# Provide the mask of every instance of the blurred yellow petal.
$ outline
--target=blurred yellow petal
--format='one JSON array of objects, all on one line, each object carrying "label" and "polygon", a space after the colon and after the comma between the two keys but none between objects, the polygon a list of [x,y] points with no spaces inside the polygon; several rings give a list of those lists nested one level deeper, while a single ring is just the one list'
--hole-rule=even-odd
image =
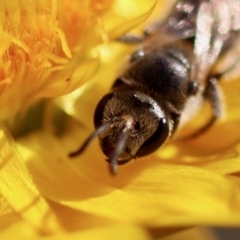
[{"label": "blurred yellow petal", "polygon": [[16,219],[12,218],[13,223],[17,220],[24,220],[26,223],[40,232],[52,232],[59,230],[59,226],[54,214],[49,207],[46,201],[40,194],[34,185],[31,178],[29,173],[26,168],[22,159],[22,157],[19,153],[16,145],[5,130],[4,130],[1,125],[0,134],[1,161],[0,178],[1,182],[0,189],[1,198],[0,213],[0,219],[4,220],[4,217],[12,214],[18,217]]},{"label": "blurred yellow petal", "polygon": [[194,240],[216,240],[218,239],[214,237],[214,235],[210,233],[210,232],[205,229],[197,228],[192,228],[194,229],[190,229],[184,230],[180,232],[173,234],[172,234],[169,236],[161,238],[161,240],[185,240],[189,239]]},{"label": "blurred yellow petal", "polygon": [[[141,228],[133,225],[129,225],[119,224],[117,225],[109,225],[108,227],[98,228],[92,228],[72,233],[57,235],[56,235],[52,237],[45,238],[43,239],[49,240],[63,240],[67,239],[72,240],[82,239],[86,240],[99,239],[110,240],[114,239],[119,240],[125,239],[126,240],[131,240],[135,239],[140,240],[148,240],[152,239],[149,234],[148,234]],[[41,239],[43,238],[35,238],[37,239]]]},{"label": "blurred yellow petal", "polygon": [[[12,225],[5,229],[1,229],[0,234],[0,238],[3,239],[9,240],[12,239],[21,240],[25,240],[38,239],[36,238],[40,235],[39,234],[35,229],[30,226],[25,222],[21,221],[20,221],[17,223]],[[44,233],[43,234],[44,236]]]},{"label": "blurred yellow petal", "polygon": [[240,187],[240,173],[236,174],[230,175],[225,176],[232,181]]}]

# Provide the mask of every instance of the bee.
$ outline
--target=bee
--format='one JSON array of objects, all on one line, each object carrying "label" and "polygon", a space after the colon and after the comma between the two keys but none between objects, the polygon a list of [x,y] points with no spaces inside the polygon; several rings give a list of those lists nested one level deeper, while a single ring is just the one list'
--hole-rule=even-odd
[{"label": "bee", "polygon": [[212,117],[203,126],[189,137],[195,137],[209,129],[222,114],[222,107],[221,94],[218,82],[225,73],[231,71],[238,59],[224,69],[217,68],[219,59],[224,59],[228,52],[236,43],[240,26],[240,1],[228,0],[183,0],[177,2],[170,15],[164,22],[152,24],[145,30],[142,36],[125,35],[119,39],[126,44],[138,44],[137,50],[131,55],[128,66],[122,74],[115,80],[109,93],[100,100],[95,110],[94,119],[95,130],[77,151],[70,153],[70,157],[75,157],[83,152],[95,137],[99,137],[100,146],[110,165],[110,170],[114,175],[117,171],[117,166],[126,163],[131,160],[151,154],[161,147],[183,125],[200,109],[203,102],[208,100],[212,110]]}]

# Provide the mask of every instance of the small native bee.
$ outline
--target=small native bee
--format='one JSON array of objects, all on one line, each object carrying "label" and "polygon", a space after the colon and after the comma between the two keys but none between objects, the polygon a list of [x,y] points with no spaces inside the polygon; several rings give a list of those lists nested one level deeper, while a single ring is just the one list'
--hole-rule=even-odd
[{"label": "small native bee", "polygon": [[138,49],[131,55],[129,65],[126,69],[114,82],[110,92],[101,99],[96,108],[94,118],[95,131],[78,150],[69,155],[73,157],[83,152],[91,141],[99,135],[101,149],[108,158],[112,174],[117,172],[117,165],[126,163],[132,159],[150,154],[162,146],[175,132],[181,125],[185,124],[200,108],[202,102],[206,100],[210,103],[212,110],[212,118],[200,129],[190,137],[195,137],[210,127],[221,115],[222,104],[219,90],[218,81],[225,73],[230,71],[236,65],[237,59],[224,69],[218,69],[219,59],[224,59],[230,49],[236,45],[240,26],[240,0],[183,0],[178,2],[165,22],[157,23],[147,28],[142,37],[126,35],[119,40],[125,43],[139,43]]}]

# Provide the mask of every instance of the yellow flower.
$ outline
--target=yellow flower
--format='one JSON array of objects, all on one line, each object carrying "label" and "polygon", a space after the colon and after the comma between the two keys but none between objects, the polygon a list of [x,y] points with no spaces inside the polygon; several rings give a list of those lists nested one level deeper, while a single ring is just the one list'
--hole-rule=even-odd
[{"label": "yellow flower", "polygon": [[[0,167],[0,239],[40,239],[47,236],[51,239],[92,239],[96,238],[111,239],[150,239],[171,233],[186,228],[197,226],[240,226],[240,193],[239,134],[237,130],[240,118],[235,103],[239,102],[239,81],[223,83],[229,112],[227,120],[217,124],[207,133],[197,139],[185,142],[170,141],[164,148],[152,155],[138,160],[121,167],[116,177],[110,176],[104,157],[96,140],[83,155],[73,161],[68,158],[68,154],[79,146],[93,129],[92,120],[94,109],[100,97],[107,92],[111,83],[118,73],[121,64],[134,47],[110,41],[145,20],[150,14],[155,5],[155,0],[140,4],[137,0],[125,2],[119,0],[51,1],[22,1],[2,1],[0,11],[2,16],[0,21],[3,41],[1,54],[2,58],[1,92],[0,99],[1,119],[13,120],[18,113],[27,111],[29,106],[42,98],[59,96],[72,92],[47,104],[42,114],[43,127],[33,130],[30,134],[13,139],[6,127],[0,125]],[[172,1],[160,1],[153,16],[164,15]],[[198,122],[194,122],[187,126],[186,132],[197,127]],[[172,239],[189,239],[185,236],[172,235]],[[199,119],[207,119],[207,108]],[[194,238],[191,231],[191,239],[197,239],[199,232]],[[25,119],[28,124],[33,119]],[[198,239],[207,239],[202,235]],[[99,71],[95,74],[100,64]]]},{"label": "yellow flower", "polygon": [[[96,44],[100,37],[95,34],[90,34],[89,28],[93,31],[96,27],[96,23],[101,17],[110,7],[113,1],[112,0],[98,1],[61,1],[60,3],[56,0],[49,1],[45,0],[37,1],[20,0],[16,1],[1,1],[0,14],[0,28],[1,38],[0,59],[1,63],[0,88],[0,97],[1,119],[11,119],[19,113],[26,111],[31,104],[44,97],[56,97],[70,92],[80,86],[94,74],[98,66],[98,58],[86,55],[88,49]],[[90,37],[95,41],[88,42]]]}]

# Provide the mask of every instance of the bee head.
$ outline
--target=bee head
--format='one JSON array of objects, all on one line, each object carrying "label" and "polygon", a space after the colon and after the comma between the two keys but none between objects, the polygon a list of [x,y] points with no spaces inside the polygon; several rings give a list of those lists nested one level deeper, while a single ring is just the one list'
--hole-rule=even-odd
[{"label": "bee head", "polygon": [[101,148],[103,152],[108,158],[107,160],[110,164],[112,172],[116,172],[117,164],[123,164],[134,158],[145,156],[155,151],[164,144],[169,135],[169,124],[164,113],[157,103],[150,97],[139,92],[123,91],[118,91],[106,95],[101,99],[96,108],[94,118],[94,124],[97,131],[105,126],[103,131],[98,133]]}]

